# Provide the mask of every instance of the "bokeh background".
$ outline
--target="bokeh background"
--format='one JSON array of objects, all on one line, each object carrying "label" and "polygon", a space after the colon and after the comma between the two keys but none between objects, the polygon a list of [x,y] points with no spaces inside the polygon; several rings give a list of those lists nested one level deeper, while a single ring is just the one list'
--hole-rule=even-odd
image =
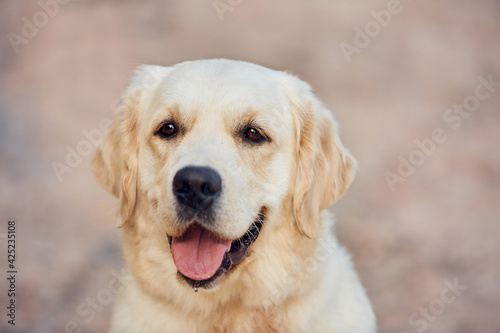
[{"label": "bokeh background", "polygon": [[[98,138],[102,120],[112,117],[112,110],[136,65],[144,63],[168,65],[187,60],[218,57],[246,60],[277,69],[290,71],[308,82],[340,121],[343,141],[360,163],[357,179],[345,197],[332,208],[338,217],[337,231],[342,243],[348,247],[377,314],[380,333],[422,332],[500,333],[500,85],[500,47],[500,1],[400,0],[340,1],[259,0],[185,1],[108,1],[0,0],[0,264],[0,332],[106,332],[113,295],[108,286],[121,274],[120,231],[113,226],[117,201],[99,187],[90,170],[89,137]],[[17,319],[15,328],[6,324],[6,225],[9,219],[17,220],[18,254]],[[429,144],[434,130],[441,129],[444,142]],[[472,105],[462,114],[447,110],[464,103]],[[53,165],[68,167],[58,177]],[[412,158],[414,166],[401,166]],[[427,142],[427,148],[419,148],[418,142]],[[477,89],[483,100],[473,98]],[[482,79],[494,83],[482,87]],[[367,28],[370,35],[360,35]]]}]

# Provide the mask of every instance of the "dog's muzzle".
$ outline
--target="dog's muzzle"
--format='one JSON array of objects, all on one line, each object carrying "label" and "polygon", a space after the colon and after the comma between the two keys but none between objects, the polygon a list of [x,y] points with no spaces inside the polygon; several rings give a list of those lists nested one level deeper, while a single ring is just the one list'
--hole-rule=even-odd
[{"label": "dog's muzzle", "polygon": [[181,236],[174,237],[168,236],[172,255],[180,277],[183,279],[197,291],[198,287],[209,288],[213,286],[216,279],[242,261],[248,253],[248,249],[259,235],[265,216],[265,206],[258,212],[251,225],[241,237],[235,240],[224,239],[213,231],[213,227],[215,220],[214,205],[222,190],[222,181],[220,175],[214,170],[208,167],[198,166],[188,166],[179,170],[174,177],[172,184],[172,189],[178,203],[177,208],[177,213],[180,223],[184,223],[186,228]]}]

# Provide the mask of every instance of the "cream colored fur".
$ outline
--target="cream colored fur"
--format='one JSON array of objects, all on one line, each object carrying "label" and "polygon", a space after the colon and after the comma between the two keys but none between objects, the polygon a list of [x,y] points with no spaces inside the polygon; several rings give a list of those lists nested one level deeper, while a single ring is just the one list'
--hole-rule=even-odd
[{"label": "cream colored fur", "polygon": [[[92,165],[99,183],[121,201],[116,224],[123,228],[125,260],[135,280],[120,293],[116,301],[110,332],[171,332],[175,333],[234,332],[336,332],[340,333],[375,332],[374,314],[345,249],[338,244],[333,232],[333,218],[324,210],[343,195],[354,178],[356,163],[339,139],[336,122],[330,112],[313,95],[309,86],[292,75],[244,62],[219,59],[180,63],[172,67],[141,66],[124,94],[111,127],[97,151]],[[179,236],[183,230],[177,219],[172,184],[174,173],[188,165],[208,166],[218,171],[222,178],[223,190],[218,202],[215,230],[220,237],[233,240],[243,236],[262,206],[266,208],[266,218],[259,237],[249,248],[249,255],[221,279],[213,289],[195,291],[179,278],[170,251],[167,235]],[[244,142],[238,129],[250,123],[257,123],[271,140],[255,146]],[[164,119],[171,119],[182,126],[182,131],[170,141],[153,134]]]}]

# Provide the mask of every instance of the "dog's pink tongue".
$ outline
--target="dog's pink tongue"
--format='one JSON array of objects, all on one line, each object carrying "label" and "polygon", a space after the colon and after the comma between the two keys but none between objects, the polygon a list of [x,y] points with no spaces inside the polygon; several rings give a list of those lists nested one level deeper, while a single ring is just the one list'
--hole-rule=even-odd
[{"label": "dog's pink tongue", "polygon": [[231,241],[225,241],[217,239],[213,234],[200,227],[190,229],[182,238],[172,238],[171,250],[175,264],[180,273],[193,280],[199,281],[209,279],[216,273],[222,262],[225,253],[229,251],[231,247]]}]

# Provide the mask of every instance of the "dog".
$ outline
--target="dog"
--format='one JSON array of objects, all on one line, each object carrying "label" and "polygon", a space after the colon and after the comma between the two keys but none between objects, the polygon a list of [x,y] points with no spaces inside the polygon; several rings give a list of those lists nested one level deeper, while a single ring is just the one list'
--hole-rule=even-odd
[{"label": "dog", "polygon": [[375,332],[375,316],[348,254],[333,234],[334,219],[326,209],[344,195],[355,176],[356,162],[340,140],[337,123],[330,112],[314,95],[309,85],[289,73],[270,69],[247,62],[223,59],[209,59],[185,62],[169,67],[150,65],[139,66],[123,96],[109,129],[95,152],[92,167],[98,181],[110,193],[119,199],[116,225],[123,229],[124,259],[134,279],[117,295],[109,332],[237,333],[246,332],[330,332],[344,333]]}]

